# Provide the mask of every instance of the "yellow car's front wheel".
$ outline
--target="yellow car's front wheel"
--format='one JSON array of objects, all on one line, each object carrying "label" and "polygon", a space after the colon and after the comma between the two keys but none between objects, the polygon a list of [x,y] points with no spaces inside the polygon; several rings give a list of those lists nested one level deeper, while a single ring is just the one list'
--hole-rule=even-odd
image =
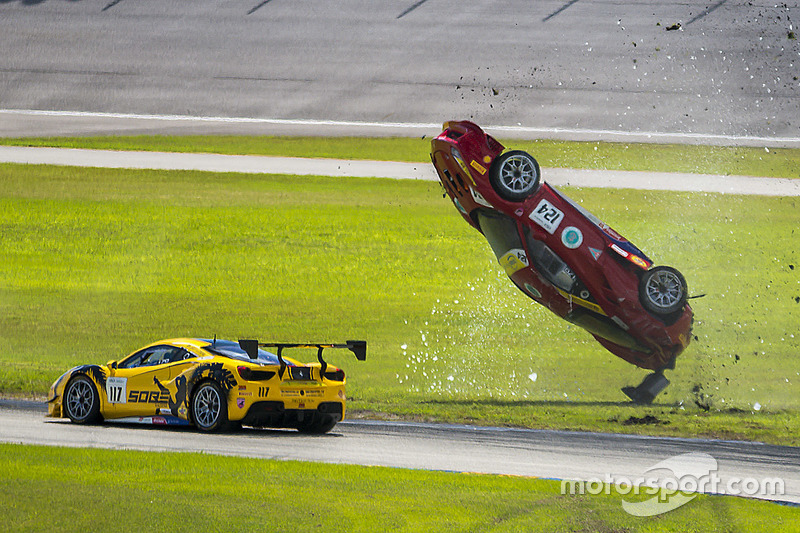
[{"label": "yellow car's front wheel", "polygon": [[63,402],[64,410],[66,414],[72,422],[82,424],[92,423],[100,420],[100,399],[96,388],[91,380],[86,375],[77,375],[71,379],[65,388]]},{"label": "yellow car's front wheel", "polygon": [[219,386],[215,383],[211,381],[205,381],[198,386],[192,398],[191,411],[193,421],[197,428],[206,432],[213,432],[218,431],[226,427],[228,422],[226,397]]}]

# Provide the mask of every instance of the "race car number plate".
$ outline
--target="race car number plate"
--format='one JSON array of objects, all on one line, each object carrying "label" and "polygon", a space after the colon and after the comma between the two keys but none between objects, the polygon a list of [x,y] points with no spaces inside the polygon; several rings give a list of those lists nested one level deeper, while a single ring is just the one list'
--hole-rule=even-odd
[{"label": "race car number plate", "polygon": [[542,199],[536,208],[530,213],[529,218],[542,227],[551,234],[553,234],[559,226],[564,216],[563,212],[556,208],[545,199]]},{"label": "race car number plate", "polygon": [[113,377],[109,377],[106,381],[106,391],[109,404],[110,403],[126,403],[127,395],[126,390],[127,378]]}]

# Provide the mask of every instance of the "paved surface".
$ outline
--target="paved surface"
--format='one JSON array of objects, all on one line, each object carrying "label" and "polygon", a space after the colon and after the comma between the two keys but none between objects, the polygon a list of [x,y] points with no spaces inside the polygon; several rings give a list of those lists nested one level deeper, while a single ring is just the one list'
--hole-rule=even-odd
[{"label": "paved surface", "polygon": [[[660,462],[687,453],[706,453],[715,459],[720,484],[715,492],[722,493],[732,480],[777,478],[783,481],[784,492],[767,498],[800,504],[800,448],[741,442],[628,436],[590,433],[372,421],[345,421],[325,436],[306,436],[293,431],[257,430],[246,428],[234,434],[206,435],[189,428],[170,429],[108,423],[97,426],[78,426],[63,420],[45,419],[44,403],[0,400],[0,442],[155,451],[202,451],[206,453],[285,460],[292,459],[333,463],[386,466],[403,468],[487,473],[583,480],[614,478],[634,480],[654,475],[646,472]],[[692,471],[688,463],[683,467]]]},{"label": "paved surface", "polygon": [[[315,175],[437,180],[435,170],[431,164],[372,161],[360,161],[304,158],[149,152],[123,152],[96,150],[0,146],[0,162],[65,165],[116,168],[134,168],[200,170],[220,172],[267,173],[299,175]],[[651,190],[694,191],[777,196],[800,196],[800,180],[693,174],[559,169],[544,168],[542,172],[545,180],[554,185],[567,185],[585,187],[625,188]]]},{"label": "paved surface", "polygon": [[[689,139],[703,143],[703,135],[800,138],[800,82],[796,78],[800,40],[789,38],[800,22],[798,1],[746,0],[642,0],[634,3],[611,0],[515,0],[446,2],[441,0],[252,0],[248,3],[225,0],[97,0],[51,1],[7,0],[0,3],[0,106],[5,109],[307,120],[438,124],[447,119],[470,118],[483,125],[516,126],[566,132],[653,132],[700,135]],[[88,116],[48,122],[29,115],[0,116],[0,135],[243,131],[250,132],[299,131],[291,124],[124,120]]]}]

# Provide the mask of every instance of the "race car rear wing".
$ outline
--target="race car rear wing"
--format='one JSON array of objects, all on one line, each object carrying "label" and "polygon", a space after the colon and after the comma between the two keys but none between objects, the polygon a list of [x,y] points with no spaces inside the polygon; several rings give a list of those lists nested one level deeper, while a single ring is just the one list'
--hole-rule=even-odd
[{"label": "race car rear wing", "polygon": [[258,359],[258,347],[268,347],[277,348],[277,354],[280,364],[280,368],[279,377],[282,379],[287,365],[282,356],[283,349],[288,348],[317,348],[317,357],[321,365],[320,373],[321,377],[325,372],[328,366],[322,356],[323,352],[325,348],[345,348],[350,350],[356,356],[357,360],[364,361],[366,358],[366,341],[360,340],[348,340],[345,344],[319,343],[262,343],[254,339],[239,339],[238,343],[241,349],[245,351],[251,359]]}]

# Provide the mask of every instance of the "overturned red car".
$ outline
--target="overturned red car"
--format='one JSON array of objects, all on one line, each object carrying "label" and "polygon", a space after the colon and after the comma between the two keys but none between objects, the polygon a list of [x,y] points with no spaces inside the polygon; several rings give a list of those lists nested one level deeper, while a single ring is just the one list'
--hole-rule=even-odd
[{"label": "overturned red car", "polygon": [[673,267],[657,266],[640,250],[611,228],[553,187],[542,181],[538,162],[526,152],[516,150],[504,151],[504,146],[471,121],[446,122],[443,132],[432,140],[431,157],[445,191],[466,221],[485,236],[502,267],[520,290],[564,319],[587,330],[610,352],[639,367],[656,371],[637,386],[622,389],[635,402],[648,403],[670,382],[662,375],[665,369],[674,368],[676,358],[690,343],[693,312],[687,301],[687,286],[683,275]]}]

